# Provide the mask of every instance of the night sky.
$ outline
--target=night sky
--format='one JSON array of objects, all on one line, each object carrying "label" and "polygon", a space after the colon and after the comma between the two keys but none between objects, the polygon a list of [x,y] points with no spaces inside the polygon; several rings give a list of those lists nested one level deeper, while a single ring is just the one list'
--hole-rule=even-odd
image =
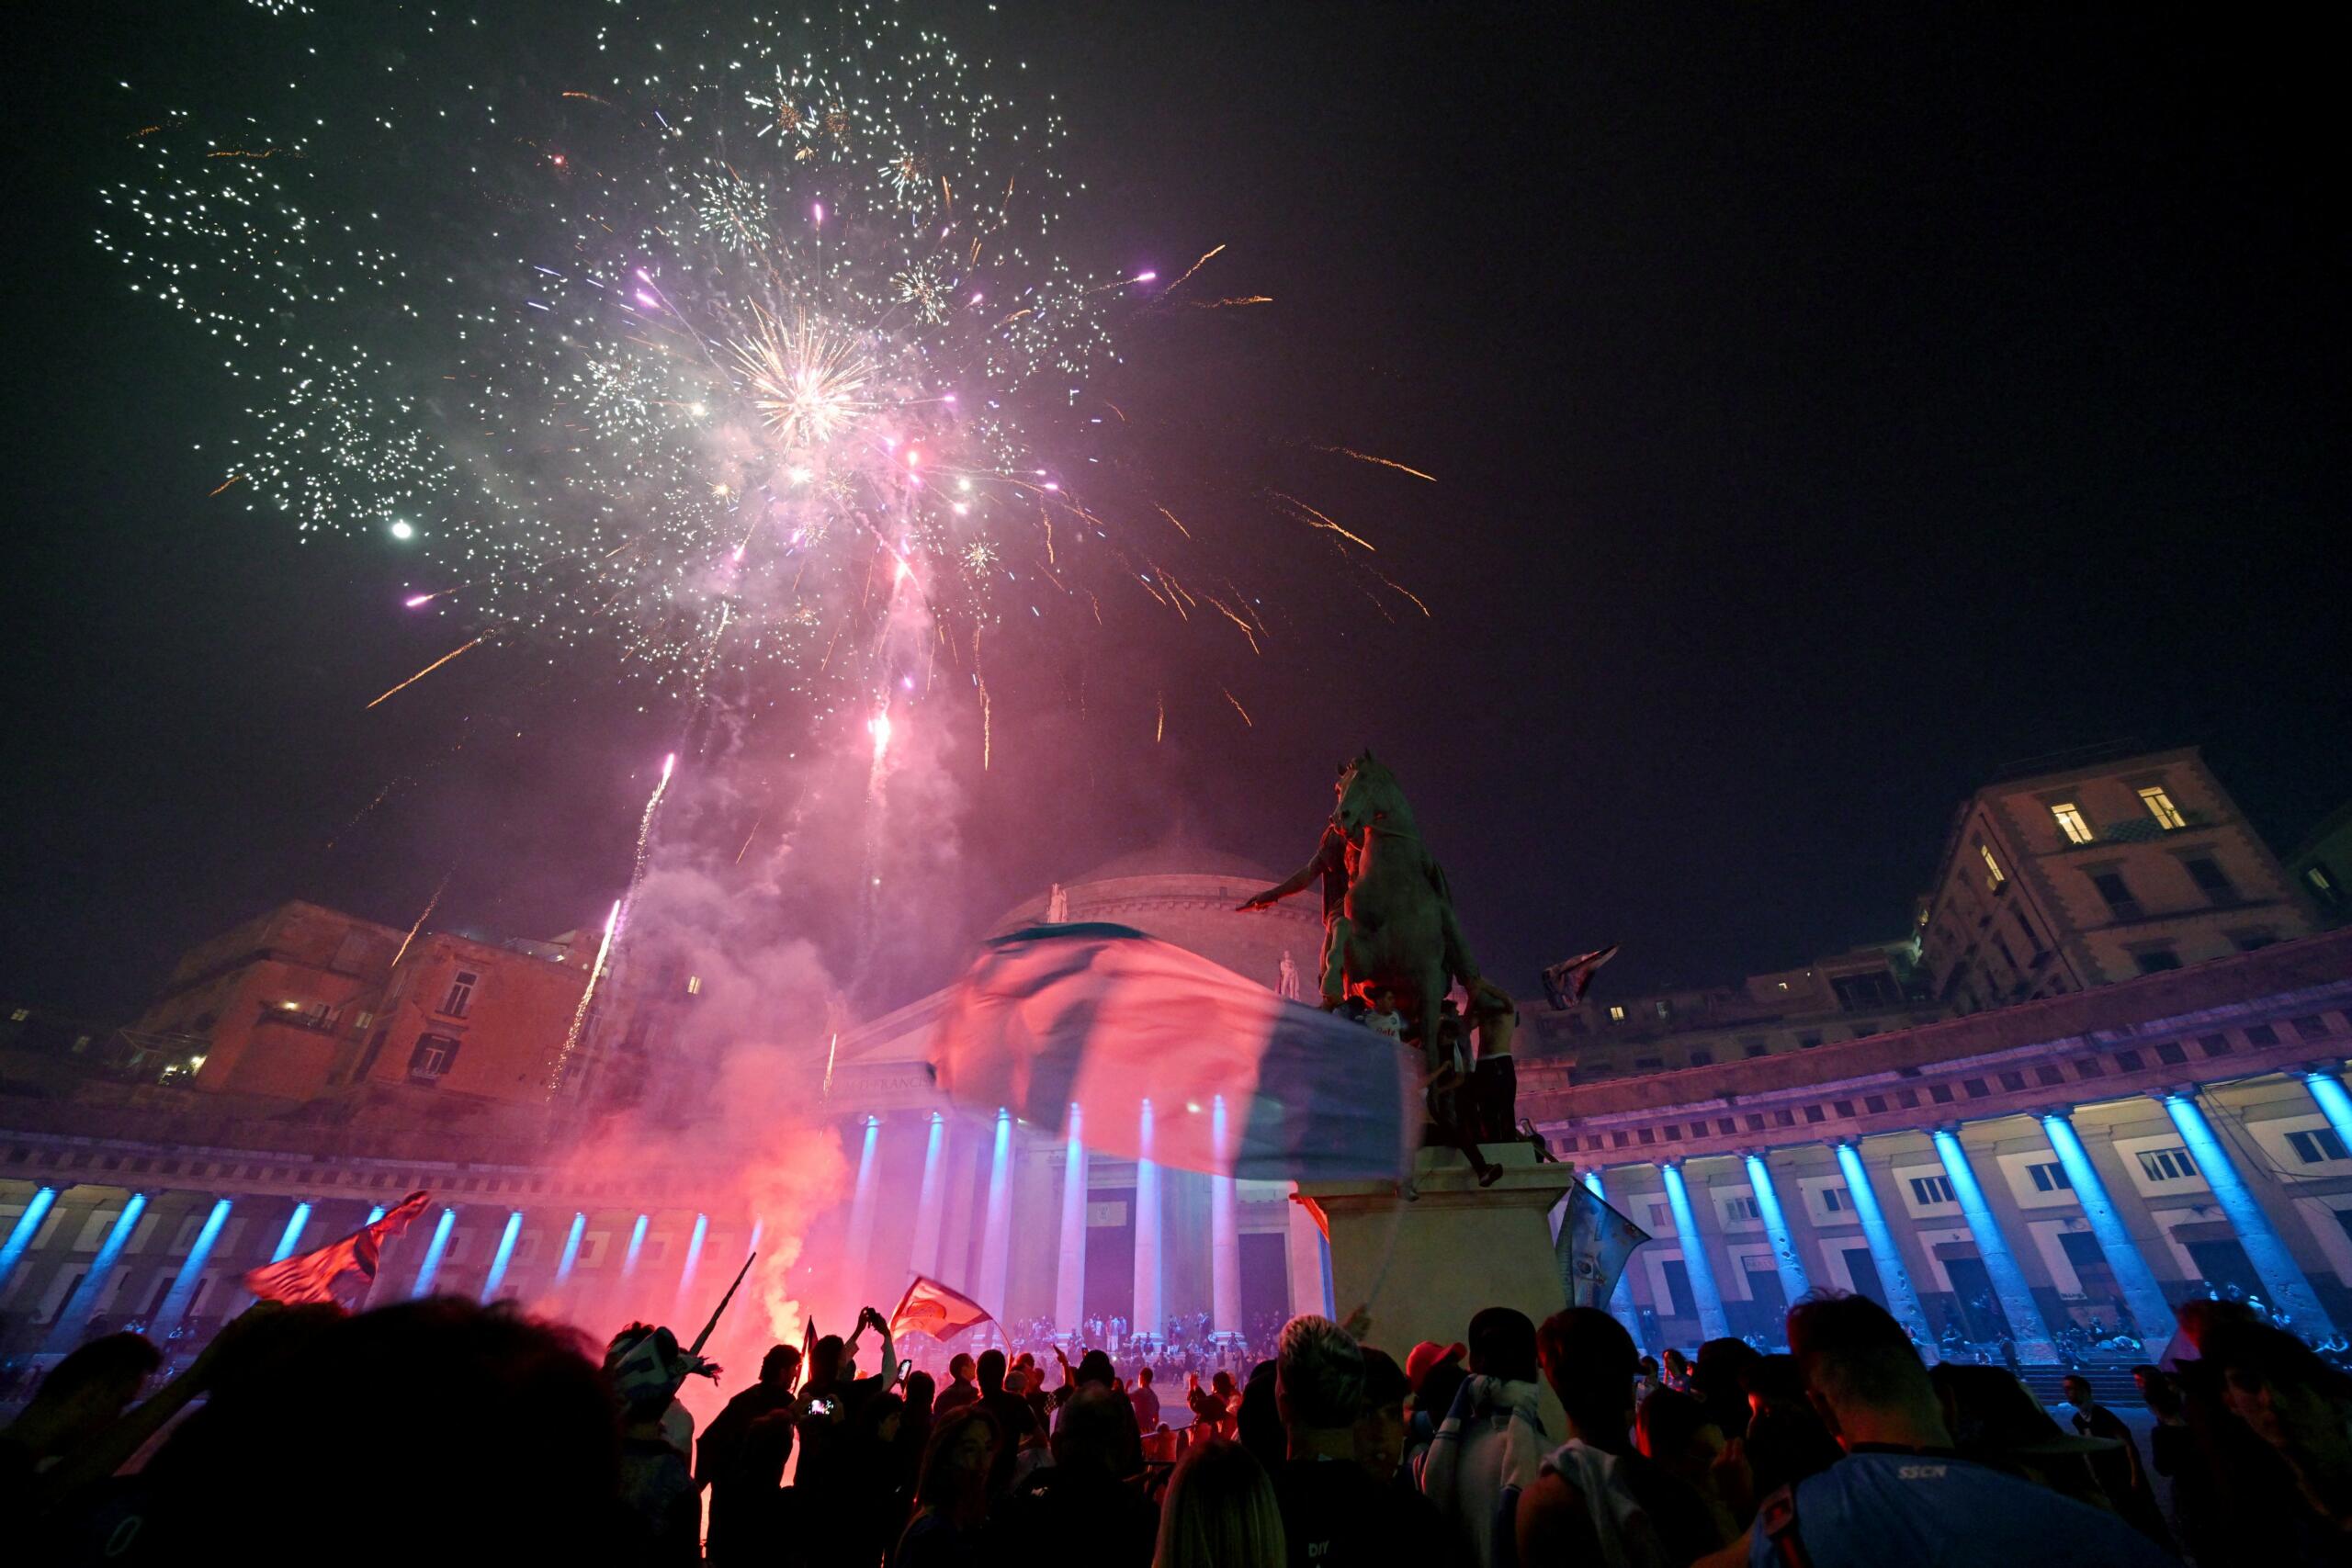
[{"label": "night sky", "polygon": [[[2346,647],[2346,213],[2334,67],[2316,41],[2237,14],[2132,8],[1780,15],[1757,7],[910,4],[1058,89],[1074,134],[1064,165],[1089,187],[1063,244],[1102,268],[1184,264],[1221,242],[1219,288],[1275,302],[1139,330],[1110,383],[1215,464],[1267,446],[1344,444],[1429,469],[1435,487],[1344,464],[1318,491],[1435,614],[1392,626],[1299,549],[1268,549],[1278,635],[1261,660],[1072,641],[1004,682],[989,772],[958,750],[957,870],[937,888],[968,929],[1051,880],[1161,841],[1218,846],[1286,871],[1312,851],[1334,763],[1367,743],[1399,770],[1487,967],[1526,996],[1542,963],[1622,941],[1612,987],[1707,982],[1901,933],[1957,801],[2004,763],[2096,741],[2198,745],[2278,849],[2352,793]],[[298,44],[365,59],[377,6],[325,1],[288,24],[233,4],[42,7],[12,78],[7,411],[9,830],[0,863],[0,1000],[127,1019],[185,946],[283,898],[310,897],[404,927],[454,863],[441,921],[540,936],[597,919],[628,871],[636,816],[679,716],[609,667],[500,647],[372,713],[365,701],[458,639],[394,613],[407,562],[380,536],[297,540],[289,525],[206,500],[240,401],[188,324],[135,299],[91,235],[126,136],[153,104],[258,102]],[[550,51],[596,6],[515,4],[483,46]],[[877,1006],[952,974],[966,950],[944,941],[864,999]],[[1151,689],[1167,683],[1169,737],[1153,745]]]}]

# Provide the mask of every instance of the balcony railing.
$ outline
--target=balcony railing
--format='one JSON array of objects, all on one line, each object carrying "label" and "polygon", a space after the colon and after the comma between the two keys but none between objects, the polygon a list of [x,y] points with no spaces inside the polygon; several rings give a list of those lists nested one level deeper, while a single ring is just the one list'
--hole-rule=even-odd
[{"label": "balcony railing", "polygon": [[273,1024],[331,1036],[340,1032],[340,1021],[334,1016],[265,1005],[258,1010],[255,1025]]},{"label": "balcony railing", "polygon": [[2168,828],[2150,814],[2102,825],[2098,830],[2098,839],[2109,842],[2148,842],[2160,840],[2171,834],[2215,825],[2216,819],[2206,812],[2183,808],[2177,813],[2183,818],[2180,826]]}]

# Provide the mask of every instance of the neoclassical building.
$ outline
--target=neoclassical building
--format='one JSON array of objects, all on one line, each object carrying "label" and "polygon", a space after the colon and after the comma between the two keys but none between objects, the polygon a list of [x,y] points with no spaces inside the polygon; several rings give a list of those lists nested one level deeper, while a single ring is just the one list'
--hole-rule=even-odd
[{"label": "neoclassical building", "polygon": [[[545,1091],[581,997],[579,932],[548,943],[392,931],[313,905],[291,904],[203,944],[184,959],[140,1024],[113,1041],[80,1032],[6,1066],[12,1093],[0,1095],[0,1357],[56,1355],[93,1330],[128,1325],[195,1342],[243,1303],[237,1281],[250,1268],[345,1234],[410,1190],[430,1189],[435,1207],[387,1252],[377,1297],[439,1290],[533,1302],[600,1327],[617,1315],[690,1311],[724,1285],[722,1266],[758,1244],[766,1218],[741,1209],[740,1172],[700,1167],[697,1141],[682,1131],[672,1158],[586,1171],[563,1157],[569,1135],[595,1106],[640,1102],[667,1024],[701,997],[699,976],[660,973],[608,987],[562,1094]],[[1003,1117],[975,1120],[946,1106],[926,1072],[928,1029],[944,992],[842,1033],[826,1058],[805,1063],[809,1103],[837,1129],[854,1173],[839,1206],[810,1223],[796,1288],[825,1321],[844,1321],[868,1301],[888,1305],[919,1271],[974,1294],[1007,1321],[1123,1319],[1132,1332],[1243,1330],[1328,1302],[1323,1240],[1282,1183],[1236,1182],[1098,1155]],[[1272,879],[1263,869],[1210,852],[1169,852],[1118,860],[1058,889],[1066,919],[1118,920],[1192,949],[1274,987],[1286,953],[1311,975],[1321,931],[1310,900],[1245,916],[1234,905]],[[1042,920],[1056,900],[1050,889],[1005,912],[998,931]],[[113,1070],[69,1075],[85,1056]]]},{"label": "neoclassical building", "polygon": [[1865,1034],[1806,1049],[1578,1085],[1561,1063],[1521,1066],[1521,1103],[1585,1179],[1657,1239],[1637,1249],[1615,1306],[1652,1348],[1739,1333],[1776,1342],[1785,1304],[1814,1285],[1860,1291],[1880,1299],[1930,1343],[1952,1325],[1980,1342],[2006,1328],[2027,1361],[2061,1359],[2052,1337],[2072,1327],[2130,1330],[2158,1348],[2173,1331],[2168,1303],[2231,1286],[2285,1309],[2317,1338],[2352,1326],[2352,1103],[2340,1077],[2352,1045],[2352,931],[2337,931],[2004,1009]]},{"label": "neoclassical building", "polygon": [[[1963,802],[1908,931],[1885,942],[1728,985],[1627,997],[1603,983],[1572,1010],[1523,1002],[1520,1106],[1581,1177],[1648,1231],[1614,1306],[1653,1349],[1734,1332],[1777,1344],[1787,1303],[1823,1284],[1877,1296],[1928,1341],[2011,1339],[2027,1362],[2053,1362],[2094,1335],[2170,1336],[2172,1302],[2218,1290],[2259,1296],[2319,1340],[2352,1330],[2352,1102],[2339,1076],[2352,1047],[2352,933],[2310,876],[2278,863],[2194,750],[2075,756],[2009,772]],[[661,1110],[664,1039],[704,1001],[698,976],[624,973],[580,1016],[582,932],[544,943],[388,930],[311,905],[288,905],[190,953],[141,1022],[116,1039],[62,1027],[0,1038],[0,1357],[58,1353],[98,1325],[198,1337],[238,1304],[245,1269],[346,1231],[412,1189],[431,1189],[437,1207],[388,1254],[378,1293],[441,1290],[524,1299],[602,1327],[621,1314],[687,1314],[765,1231],[736,1172],[701,1165],[696,1139],[616,1169],[565,1160],[575,1130],[611,1106]],[[1102,1155],[1004,1115],[972,1117],[944,1104],[925,1066],[944,992],[846,1030],[805,1069],[812,1114],[838,1131],[847,1171],[840,1203],[803,1224],[808,1249],[793,1288],[828,1322],[892,1299],[919,1272],[971,1293],[1006,1322],[1124,1320],[1130,1333],[1248,1330],[1331,1300],[1325,1243],[1286,1183],[1235,1182]],[[1130,924],[1274,987],[1286,953],[1311,984],[1321,932],[1312,896],[1253,915],[1234,908],[1272,874],[1211,852],[1162,852],[1114,862],[1007,909],[995,931],[1059,917]]]}]

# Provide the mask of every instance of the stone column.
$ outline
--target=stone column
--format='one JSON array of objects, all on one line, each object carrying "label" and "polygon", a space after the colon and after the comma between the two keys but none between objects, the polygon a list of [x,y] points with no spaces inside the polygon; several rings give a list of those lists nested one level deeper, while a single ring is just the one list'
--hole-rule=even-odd
[{"label": "stone column", "polygon": [[1159,1171],[1153,1158],[1153,1107],[1148,1099],[1141,1102],[1138,1148],[1140,1156],[1136,1162],[1133,1305],[1129,1317],[1131,1335],[1159,1334],[1162,1331],[1163,1302],[1160,1270],[1161,1223]]},{"label": "stone column", "polygon": [[1012,1179],[1011,1157],[1013,1129],[1010,1110],[999,1109],[990,1168],[978,1276],[978,1300],[1002,1324],[1005,1309],[1005,1292],[1012,1203]]},{"label": "stone column", "polygon": [[1893,1234],[1887,1224],[1857,1145],[1849,1142],[1835,1145],[1835,1153],[1855,1207],[1874,1265],[1888,1297],[1888,1306],[1894,1316],[1913,1333],[1923,1355],[1931,1357],[1937,1341],[1931,1326],[1927,1321]]},{"label": "stone column", "polygon": [[949,1132],[944,1115],[935,1110],[930,1116],[925,1157],[921,1179],[910,1263],[910,1272],[935,1278],[939,1274],[944,1160]]},{"label": "stone column", "polygon": [[1305,1314],[1331,1315],[1333,1293],[1329,1246],[1313,1215],[1303,1203],[1294,1201],[1289,1203],[1285,1234],[1285,1255],[1289,1283],[1290,1310],[1293,1315]]},{"label": "stone column", "polygon": [[2128,1310],[2144,1345],[2152,1352],[2160,1348],[2172,1332],[2175,1321],[2163,1290],[2134,1241],[2066,1111],[2052,1111],[2041,1117],[2042,1125],[2109,1268],[2123,1292]]},{"label": "stone column", "polygon": [[1213,1133],[1215,1154],[1219,1168],[1212,1179],[1212,1330],[1220,1333],[1241,1331],[1239,1244],[1235,1182],[1230,1173],[1232,1162],[1226,1097],[1219,1093],[1213,1104]]},{"label": "stone column", "polygon": [[57,1198],[58,1189],[41,1185],[31,1196],[26,1208],[12,1225],[5,1241],[0,1243],[0,1287],[5,1287],[16,1268],[40,1232]]},{"label": "stone column", "polygon": [[1081,1140],[1081,1111],[1075,1102],[1070,1106],[1062,1195],[1054,1322],[1057,1334],[1078,1335],[1083,1315],[1089,1185],[1087,1154]]},{"label": "stone column", "polygon": [[[878,1115],[865,1116],[849,1219],[842,1279],[851,1292],[863,1303],[868,1292],[867,1277],[875,1220],[877,1148],[881,1123]],[[698,1215],[695,1250],[698,1254],[702,1221]],[[686,1281],[682,1278],[682,1292]]]},{"label": "stone column", "polygon": [[[518,1209],[511,1212],[481,1287],[481,1299],[484,1303],[494,1300],[503,1281],[524,1219],[524,1212]],[[698,1215],[691,1256],[698,1257],[704,1224],[704,1218]],[[690,1261],[685,1277],[691,1278],[694,1267]]]},{"label": "stone column", "polygon": [[1695,1303],[1703,1340],[1729,1337],[1728,1322],[1716,1280],[1686,1186],[1680,1159],[1661,1162],[1667,1195],[1675,1219],[1678,1238]]},{"label": "stone column", "polygon": [[2215,1199],[2227,1216],[2272,1303],[2290,1314],[2297,1332],[2312,1341],[2333,1337],[2335,1327],[2329,1314],[2198,1105],[2193,1088],[2164,1093],[2159,1099],[2206,1179]]},{"label": "stone column", "polygon": [[44,1351],[72,1350],[96,1307],[104,1282],[114,1268],[149,1202],[145,1193],[129,1193],[125,1206],[105,1235],[87,1271],[65,1299],[41,1347]]},{"label": "stone column", "polygon": [[2061,1359],[2029,1285],[1979,1186],[1955,1129],[1938,1129],[1930,1135],[2016,1343],[2019,1360],[2029,1364],[2054,1364]]},{"label": "stone column", "polygon": [[[1628,1331],[1638,1338],[1638,1320],[1635,1314],[1629,1284],[1630,1257],[1625,1268],[1621,1270],[1612,1289],[1609,1311]],[[1587,1168],[1580,1178],[1588,1190],[1606,1201],[1602,1172],[1596,1168]]]},{"label": "stone column", "polygon": [[232,1210],[232,1201],[224,1197],[215,1201],[147,1332],[149,1337],[159,1345],[165,1344],[186,1314],[203,1270]]},{"label": "stone column", "polygon": [[2348,1093],[2338,1072],[2328,1067],[2313,1067],[2304,1071],[2304,1081],[2315,1102],[2340,1140],[2352,1150],[2352,1093]]},{"label": "stone column", "polygon": [[1773,1247],[1776,1269],[1786,1300],[1792,1305],[1811,1290],[1810,1282],[1777,1194],[1777,1190],[1763,1152],[1747,1154],[1744,1160],[1760,1215]]},{"label": "stone column", "polygon": [[[453,1228],[457,1211],[453,1204],[442,1208],[410,1292],[412,1299],[427,1297],[433,1294],[436,1276]],[[640,1215],[630,1250],[630,1262],[633,1267],[639,1247],[641,1244],[647,1216]]]}]

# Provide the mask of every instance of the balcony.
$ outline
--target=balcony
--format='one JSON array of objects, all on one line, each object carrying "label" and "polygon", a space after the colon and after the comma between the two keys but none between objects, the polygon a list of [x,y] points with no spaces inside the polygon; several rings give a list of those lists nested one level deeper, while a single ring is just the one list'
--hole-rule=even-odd
[{"label": "balcony", "polygon": [[321,1011],[291,1010],[280,1006],[264,1005],[258,1010],[254,1026],[274,1025],[332,1037],[340,1032],[340,1021],[334,1015]]},{"label": "balcony", "polygon": [[[2150,815],[2143,815],[2118,822],[2104,824],[2098,829],[2098,839],[2109,843],[2118,842],[2136,843],[2155,841],[2173,835],[2219,824],[2220,819],[2201,811],[2183,808],[2178,813],[2184,820],[2180,827],[2168,829]],[[2087,848],[2092,846],[2083,845],[2071,848]]]}]

